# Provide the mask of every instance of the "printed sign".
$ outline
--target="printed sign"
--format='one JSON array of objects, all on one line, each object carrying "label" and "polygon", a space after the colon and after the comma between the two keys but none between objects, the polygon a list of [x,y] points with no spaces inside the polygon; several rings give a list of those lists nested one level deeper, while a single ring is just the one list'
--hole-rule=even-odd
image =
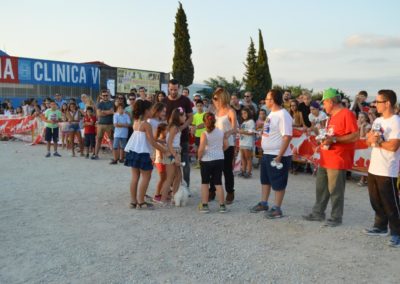
[{"label": "printed sign", "polygon": [[100,71],[97,66],[88,64],[81,64],[33,59],[9,57],[2,56],[0,62],[0,82],[5,82],[25,84],[69,86],[78,86],[91,88],[95,89],[99,89]]},{"label": "printed sign", "polygon": [[18,83],[18,75],[17,77],[18,71],[18,58],[14,57],[10,57],[2,56],[0,58],[0,82],[5,83]]},{"label": "printed sign", "polygon": [[132,88],[138,89],[140,87],[145,87],[148,93],[155,93],[155,91],[160,90],[160,72],[155,72],[143,71],[131,69],[117,68],[117,93],[129,93]]}]

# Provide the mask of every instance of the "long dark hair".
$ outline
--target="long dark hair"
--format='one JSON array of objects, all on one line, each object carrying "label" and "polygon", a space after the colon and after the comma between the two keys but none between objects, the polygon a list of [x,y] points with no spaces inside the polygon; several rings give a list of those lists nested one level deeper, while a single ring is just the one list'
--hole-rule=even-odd
[{"label": "long dark hair", "polygon": [[134,119],[136,120],[141,119],[144,114],[146,110],[151,109],[152,105],[150,101],[144,100],[139,99],[141,100],[136,100],[136,101],[133,108]]},{"label": "long dark hair", "polygon": [[167,129],[168,125],[165,123],[160,123],[157,128],[156,133],[154,138],[157,139],[159,139],[160,136],[162,132],[163,132]]},{"label": "long dark hair", "polygon": [[152,111],[151,116],[154,118],[156,114],[160,112],[165,108],[166,108],[166,105],[163,103],[159,102],[155,104],[154,104],[152,108]]},{"label": "long dark hair", "polygon": [[172,113],[168,122],[169,122],[168,126],[169,130],[172,126],[175,126],[179,128],[181,124],[180,120],[180,116],[185,114],[183,108],[179,107],[175,109],[174,109]]}]

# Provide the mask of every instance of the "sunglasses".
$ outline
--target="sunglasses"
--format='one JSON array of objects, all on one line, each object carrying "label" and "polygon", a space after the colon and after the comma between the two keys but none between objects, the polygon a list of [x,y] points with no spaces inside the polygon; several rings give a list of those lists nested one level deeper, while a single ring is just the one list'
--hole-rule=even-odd
[{"label": "sunglasses", "polygon": [[248,96],[243,96],[246,98],[250,98],[250,96],[246,95]]},{"label": "sunglasses", "polygon": [[137,98],[129,98],[129,100],[135,100]]}]

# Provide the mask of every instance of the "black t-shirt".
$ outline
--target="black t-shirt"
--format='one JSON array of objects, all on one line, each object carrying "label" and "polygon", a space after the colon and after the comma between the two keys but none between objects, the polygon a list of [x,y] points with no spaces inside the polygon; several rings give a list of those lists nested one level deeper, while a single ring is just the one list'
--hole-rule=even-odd
[{"label": "black t-shirt", "polygon": [[[167,113],[166,111],[167,118],[168,122],[171,115],[173,110],[179,107],[182,107],[186,114],[187,115],[193,113],[190,99],[182,95],[178,98],[179,99],[173,100],[169,99],[168,95],[164,100],[164,102],[166,105]],[[181,143],[188,142],[189,142],[189,131],[188,127],[182,131],[181,136]]]},{"label": "black t-shirt", "polygon": [[310,109],[310,105],[307,106],[304,102],[303,102],[299,104],[298,109],[302,114],[304,123],[307,127],[311,127],[311,123],[309,119]]}]

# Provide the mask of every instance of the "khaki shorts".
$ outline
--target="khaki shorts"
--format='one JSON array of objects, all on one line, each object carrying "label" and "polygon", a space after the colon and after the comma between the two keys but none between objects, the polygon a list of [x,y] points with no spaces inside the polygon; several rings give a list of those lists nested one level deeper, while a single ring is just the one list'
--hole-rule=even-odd
[{"label": "khaki shorts", "polygon": [[98,124],[97,127],[97,139],[102,139],[104,137],[104,133],[107,133],[109,139],[112,140],[113,138],[112,133],[114,128],[112,124],[108,124],[106,125],[102,124]]},{"label": "khaki shorts", "polygon": [[[175,160],[173,156],[171,155],[172,156],[168,156],[164,154],[163,155],[163,159],[162,164],[166,165],[170,165],[175,163]],[[181,149],[179,148],[173,148],[176,154],[180,154],[181,153]]]}]

